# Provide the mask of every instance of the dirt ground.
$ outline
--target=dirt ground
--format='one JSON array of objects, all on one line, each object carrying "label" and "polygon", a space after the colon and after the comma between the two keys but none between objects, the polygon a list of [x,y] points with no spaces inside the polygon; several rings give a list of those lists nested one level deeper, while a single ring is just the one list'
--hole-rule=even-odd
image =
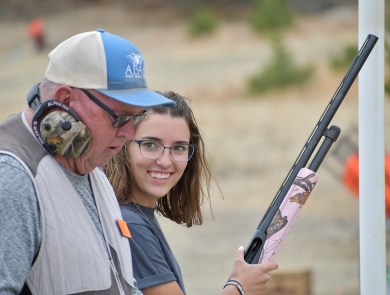
[{"label": "dirt ground", "polygon": [[[186,38],[186,25],[179,23],[162,26],[148,20],[151,16],[134,15],[120,7],[95,7],[44,17],[49,45],[42,53],[36,53],[26,34],[26,23],[15,21],[0,22],[0,120],[25,107],[25,96],[32,85],[44,77],[48,52],[61,41],[77,33],[101,28],[129,39],[139,48],[145,58],[148,86],[156,90],[174,90],[190,97],[192,106],[206,140],[209,160],[224,197],[213,183],[211,199],[214,221],[206,204],[205,209],[205,221],[202,226],[189,229],[161,219],[161,224],[181,266],[188,295],[218,294],[231,272],[235,250],[241,245],[246,246],[259,222],[345,73],[333,73],[328,66],[329,58],[338,53],[348,44],[357,44],[357,9],[353,7],[341,7],[316,16],[300,16],[294,27],[286,36],[286,45],[300,64],[313,63],[316,67],[316,79],[303,87],[273,92],[257,97],[247,98],[244,93],[245,79],[268,62],[272,54],[269,41],[253,33],[245,22],[223,22],[214,36],[193,40]],[[312,295],[359,295],[359,247],[358,202],[340,181],[342,165],[328,158],[319,171],[319,181],[276,258],[281,272],[309,270],[312,276]],[[347,136],[358,123],[357,86],[355,82],[333,121]],[[386,127],[390,120],[387,102],[385,107]]]}]

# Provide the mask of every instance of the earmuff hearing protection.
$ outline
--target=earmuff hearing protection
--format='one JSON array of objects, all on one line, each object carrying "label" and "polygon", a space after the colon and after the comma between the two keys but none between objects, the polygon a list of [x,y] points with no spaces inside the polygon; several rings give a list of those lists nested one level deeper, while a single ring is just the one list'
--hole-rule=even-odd
[{"label": "earmuff hearing protection", "polygon": [[[79,118],[75,112],[66,105],[59,101],[55,100],[48,100],[42,103],[40,101],[39,87],[40,83],[36,83],[27,95],[27,100],[29,107],[33,108],[35,112],[32,122],[32,129],[35,136],[41,145],[52,155],[58,154],[67,158],[77,158],[83,155],[89,150],[91,143],[91,135],[89,130]],[[56,108],[58,110],[51,111]]]}]

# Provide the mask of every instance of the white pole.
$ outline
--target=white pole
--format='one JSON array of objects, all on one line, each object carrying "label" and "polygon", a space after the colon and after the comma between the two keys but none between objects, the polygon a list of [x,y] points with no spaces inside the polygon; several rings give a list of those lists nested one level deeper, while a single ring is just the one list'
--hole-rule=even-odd
[{"label": "white pole", "polygon": [[384,42],[384,0],[359,0],[359,49],[368,34],[375,34],[379,39],[359,74],[359,171],[360,176],[359,189],[360,241],[360,285],[361,295],[386,295],[386,254],[385,221],[384,172]]}]

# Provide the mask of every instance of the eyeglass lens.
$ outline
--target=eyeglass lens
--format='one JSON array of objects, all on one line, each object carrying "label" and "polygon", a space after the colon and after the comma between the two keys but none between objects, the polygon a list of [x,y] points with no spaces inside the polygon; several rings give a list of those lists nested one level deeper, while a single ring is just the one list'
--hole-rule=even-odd
[{"label": "eyeglass lens", "polygon": [[115,128],[119,128],[123,126],[129,122],[130,120],[134,118],[134,124],[136,124],[146,115],[146,111],[143,112],[143,113],[133,116],[120,115],[114,120],[112,124]]},{"label": "eyeglass lens", "polygon": [[142,156],[148,159],[156,159],[160,157],[163,152],[165,148],[169,148],[172,158],[176,161],[181,162],[185,162],[189,160],[192,156],[194,152],[195,148],[191,145],[187,144],[183,144],[177,145],[170,147],[165,147],[161,143],[152,141],[143,141],[139,143],[140,151]]}]

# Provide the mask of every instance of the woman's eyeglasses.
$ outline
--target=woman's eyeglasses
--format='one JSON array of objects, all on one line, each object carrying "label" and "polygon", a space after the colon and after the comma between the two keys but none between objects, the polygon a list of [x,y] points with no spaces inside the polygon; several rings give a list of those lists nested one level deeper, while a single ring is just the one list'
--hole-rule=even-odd
[{"label": "woman's eyeglasses", "polygon": [[196,150],[197,146],[193,144],[179,144],[169,147],[165,146],[159,142],[148,140],[139,140],[133,139],[130,141],[137,143],[139,146],[141,156],[147,159],[155,160],[159,158],[163,153],[165,149],[170,149],[170,153],[173,159],[178,162],[186,162],[190,160],[193,155],[195,150]]}]

